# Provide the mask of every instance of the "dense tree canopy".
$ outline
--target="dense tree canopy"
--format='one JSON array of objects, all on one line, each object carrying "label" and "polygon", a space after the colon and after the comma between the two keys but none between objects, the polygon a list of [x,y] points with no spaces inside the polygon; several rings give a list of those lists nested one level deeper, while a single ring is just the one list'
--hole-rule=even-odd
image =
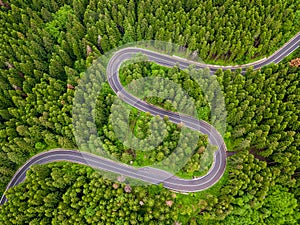
[{"label": "dense tree canopy", "polygon": [[[27,176],[26,181],[17,187],[9,191],[7,195],[10,200],[7,206],[0,209],[0,220],[1,224],[73,224],[161,224],[172,224],[177,221],[179,214],[180,200],[176,199],[177,194],[168,191],[155,186],[130,188],[126,185],[106,180],[90,168],[66,163],[62,164],[51,164],[43,166],[34,166]],[[182,212],[186,210],[183,207]]]},{"label": "dense tree canopy", "polygon": [[[23,1],[19,0],[0,0],[0,170],[0,195],[18,167],[36,153],[57,147],[76,148],[72,122],[72,107],[75,88],[86,70],[96,58],[113,48],[132,41],[153,39],[176,43],[188,48],[188,52],[208,62],[225,64],[246,62],[269,55],[300,30],[300,0],[264,0],[260,1],[240,0],[220,0],[216,1],[190,0],[167,1],[163,0],[116,0],[112,1],[100,0]],[[161,187],[133,188],[131,193],[125,193],[123,184],[114,184],[85,167],[67,164],[53,164],[35,167],[29,172],[27,181],[8,192],[9,202],[0,207],[0,222],[8,224],[92,224],[100,221],[104,224],[179,224],[299,224],[300,196],[300,122],[299,118],[300,70],[296,67],[291,68],[287,61],[276,65],[271,65],[256,71],[249,69],[243,77],[240,72],[218,71],[216,75],[225,97],[228,127],[224,136],[230,156],[225,177],[214,187],[202,193],[173,196],[171,192]],[[181,85],[194,99],[198,100],[197,107],[200,118],[211,119],[203,93],[192,79],[177,68],[166,69],[154,64],[143,65],[144,71],[136,64],[123,71],[128,83],[142,76],[158,76],[158,70]],[[113,139],[108,122],[110,111],[109,104],[115,97],[107,84],[104,95],[99,95],[98,129],[103,138]],[[131,119],[137,123],[135,127],[138,136],[144,133],[142,124],[146,123],[149,115],[143,114],[139,119],[133,110]],[[150,98],[145,100],[172,110],[171,103],[158,98]],[[196,155],[184,169],[195,172],[197,159]],[[152,157],[158,160],[168,149],[162,147],[160,153]],[[119,154],[123,149],[114,142],[115,149]],[[123,158],[126,162],[131,155],[127,154]],[[175,134],[177,126],[169,124],[173,129]],[[199,146],[207,143],[205,138]],[[300,57],[299,50],[295,58]]]}]

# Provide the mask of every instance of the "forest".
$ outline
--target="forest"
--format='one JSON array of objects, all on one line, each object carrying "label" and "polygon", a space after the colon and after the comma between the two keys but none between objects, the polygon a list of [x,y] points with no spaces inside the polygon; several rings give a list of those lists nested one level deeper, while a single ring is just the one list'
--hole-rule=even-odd
[{"label": "forest", "polygon": [[[0,195],[4,192],[6,186],[17,169],[31,157],[40,152],[59,147],[75,150],[77,146],[73,133],[72,116],[72,107],[75,89],[84,73],[98,57],[118,46],[137,40],[158,40],[175,43],[185,47],[207,63],[227,65],[250,62],[270,55],[300,31],[300,0],[261,0],[257,1],[243,0],[178,0],[174,1],[164,0],[116,0],[112,1],[96,0],[40,0],[0,0],[0,157]],[[237,72],[220,70],[215,74],[224,94],[227,113],[227,128],[224,138],[230,155],[227,160],[228,164],[224,177],[214,186],[206,191],[187,195],[172,192],[160,186],[150,186],[146,188],[128,187],[124,184],[114,183],[98,175],[89,167],[67,163],[56,163],[32,167],[25,182],[7,192],[9,201],[0,207],[0,224],[196,224],[300,224],[300,119],[300,68],[291,66],[289,61],[300,57],[299,50],[277,65],[273,64],[256,71],[249,68],[244,76]],[[167,69],[154,64],[135,64],[121,72],[127,76],[127,84],[141,76],[156,76],[156,70],[163,70],[162,75],[178,74],[170,77],[197,99],[203,98],[203,93],[198,90],[193,81],[177,68]],[[99,134],[105,139],[110,139],[108,116],[110,110],[106,95],[99,95],[99,112],[102,116],[97,122]],[[132,110],[131,119],[136,122],[136,136],[143,135],[142,125],[150,119],[149,115]],[[187,173],[198,170],[196,155],[185,169]],[[199,107],[202,120],[210,119],[205,102]],[[154,98],[146,100],[162,107],[171,107],[169,103]],[[117,157],[122,158],[122,148],[113,148],[119,143],[112,143],[108,151],[117,150]],[[149,157],[149,162],[159,160],[162,154]],[[124,162],[130,162],[132,155],[128,154],[123,157]],[[169,124],[175,134],[179,127]],[[167,148],[162,146],[161,151],[165,156]],[[202,145],[208,144],[203,136]],[[107,85],[106,91],[112,93]],[[144,162],[136,160],[137,165]]]},{"label": "forest", "polygon": [[[209,145],[207,136],[194,131],[188,131],[188,133],[194,132],[194,134],[188,136],[188,141],[184,141],[181,133],[184,125],[170,123],[168,117],[162,119],[151,116],[146,112],[141,112],[117,100],[117,97],[106,82],[97,100],[96,110],[96,122],[98,129],[98,133],[103,143],[103,148],[107,151],[119,161],[136,166],[144,166],[158,164],[163,160],[171,160],[168,158],[175,150],[177,157],[175,158],[171,156],[174,161],[184,161],[188,157],[188,161],[183,164],[184,166],[181,171],[174,171],[186,177],[194,177],[207,172],[213,160],[214,147]],[[200,87],[196,83],[191,80],[186,72],[181,71],[177,68],[168,69],[152,63],[142,62],[144,63],[130,64],[120,71],[120,77],[121,81],[127,79],[123,83],[124,87],[129,88],[133,95],[143,100],[143,93],[151,93],[150,90],[158,90],[161,85],[165,89],[156,97],[145,97],[147,102],[169,110],[171,109],[176,112],[186,113],[193,113],[192,110],[186,110],[188,103],[184,103],[184,90],[190,96],[195,100],[195,112],[198,112],[197,118],[205,120],[209,122],[209,106],[205,102],[205,98]],[[187,154],[187,148],[177,148],[183,145],[189,146],[193,137],[197,138],[197,143],[191,153]],[[164,84],[162,79],[137,82],[142,77],[171,78]],[[177,83],[180,84],[179,88],[173,83],[167,82],[177,78]],[[149,88],[142,85],[150,81]],[[183,83],[188,90],[183,89]],[[177,91],[181,87],[183,91]],[[171,99],[170,93],[174,93]],[[179,107],[175,108],[174,103]],[[130,87],[127,85],[131,83]]]}]

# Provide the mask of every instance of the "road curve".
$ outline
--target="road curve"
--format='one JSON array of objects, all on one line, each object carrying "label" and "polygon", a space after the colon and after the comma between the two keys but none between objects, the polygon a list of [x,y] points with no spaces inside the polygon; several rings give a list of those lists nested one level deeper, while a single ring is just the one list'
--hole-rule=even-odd
[{"label": "road curve", "polygon": [[[22,182],[26,177],[26,172],[33,164],[43,164],[60,161],[67,161],[91,166],[98,169],[108,171],[130,177],[136,178],[152,184],[158,184],[162,182],[165,187],[175,191],[186,192],[194,192],[204,190],[215,184],[223,175],[226,165],[226,147],[223,139],[216,129],[204,121],[200,121],[193,118],[164,110],[148,104],[136,98],[125,91],[120,82],[118,75],[118,71],[122,62],[128,59],[134,54],[140,52],[148,56],[149,60],[168,67],[174,66],[176,64],[183,69],[187,68],[191,64],[195,64],[196,68],[209,68],[212,74],[219,69],[228,69],[232,70],[241,69],[243,74],[248,67],[252,66],[255,70],[271,63],[277,63],[297,49],[300,42],[300,32],[271,56],[263,59],[256,62],[243,65],[231,66],[221,66],[204,64],[194,62],[174,56],[170,56],[143,49],[135,48],[126,48],[119,51],[114,54],[109,63],[107,68],[108,80],[112,88],[119,96],[122,95],[122,100],[132,105],[140,110],[150,112],[152,115],[169,116],[170,121],[177,123],[183,122],[188,127],[208,135],[210,143],[218,146],[218,150],[214,153],[214,161],[208,173],[204,176],[190,180],[180,178],[166,172],[151,167],[139,168],[139,169],[88,153],[74,150],[56,149],[41,153],[29,159],[15,174],[7,186],[6,190]],[[4,204],[7,200],[4,193],[0,201],[0,205]]]}]

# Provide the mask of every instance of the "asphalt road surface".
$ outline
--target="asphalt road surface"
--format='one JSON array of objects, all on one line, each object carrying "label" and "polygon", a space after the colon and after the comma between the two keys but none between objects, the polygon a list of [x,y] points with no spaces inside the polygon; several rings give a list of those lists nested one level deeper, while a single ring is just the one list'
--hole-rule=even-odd
[{"label": "asphalt road surface", "polygon": [[[204,190],[214,185],[222,176],[226,167],[226,146],[221,136],[217,130],[209,124],[191,117],[164,110],[140,100],[125,91],[119,80],[118,72],[121,64],[137,53],[142,53],[147,56],[149,60],[164,66],[171,67],[176,64],[182,69],[187,68],[190,64],[194,64],[196,68],[209,68],[212,74],[216,72],[219,68],[232,70],[241,69],[243,74],[248,67],[252,66],[255,70],[271,63],[277,63],[297,49],[300,42],[300,32],[298,34],[272,55],[256,62],[243,65],[231,66],[220,66],[198,63],[174,56],[166,55],[143,49],[130,47],[117,51],[110,60],[107,69],[107,74],[109,83],[114,91],[123,101],[142,111],[151,113],[153,115],[168,116],[170,121],[178,124],[183,123],[187,127],[208,135],[210,144],[217,145],[218,149],[214,154],[214,160],[210,169],[207,174],[201,177],[193,179],[183,179],[175,176],[165,171],[150,167],[136,168],[88,153],[74,150],[56,149],[41,153],[29,159],[15,174],[7,186],[6,190],[22,182],[26,177],[26,172],[33,164],[43,164],[60,161],[67,161],[87,165],[100,170],[107,171],[144,181],[148,183],[155,184],[163,183],[164,187],[179,192],[195,192]],[[0,201],[0,205],[4,204],[7,200],[4,194]]]}]

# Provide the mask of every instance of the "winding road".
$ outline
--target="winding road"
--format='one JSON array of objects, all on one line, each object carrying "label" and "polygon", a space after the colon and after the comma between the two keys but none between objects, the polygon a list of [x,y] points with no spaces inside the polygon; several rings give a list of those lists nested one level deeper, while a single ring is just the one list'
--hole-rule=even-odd
[{"label": "winding road", "polygon": [[[164,110],[149,104],[133,96],[124,89],[119,79],[119,69],[122,63],[130,58],[137,53],[141,53],[147,56],[149,60],[164,66],[171,67],[176,64],[182,69],[189,67],[189,65],[194,64],[196,68],[209,68],[213,75],[219,69],[228,69],[232,70],[241,69],[243,74],[248,67],[252,66],[255,70],[271,63],[277,63],[297,49],[300,42],[300,33],[299,33],[272,55],[256,62],[243,65],[231,66],[220,66],[198,63],[174,56],[170,56],[144,49],[131,47],[122,49],[116,52],[109,61],[107,68],[107,73],[109,84],[114,91],[122,100],[138,109],[142,111],[149,112],[153,115],[168,116],[170,121],[178,124],[183,123],[187,127],[208,135],[209,141],[212,144],[218,146],[218,150],[214,154],[214,160],[210,169],[206,175],[195,179],[183,179],[161,170],[150,167],[136,168],[85,152],[81,152],[74,150],[56,149],[41,153],[29,159],[15,174],[7,186],[6,190],[22,182],[26,177],[26,172],[33,164],[44,164],[59,161],[67,161],[87,165],[97,169],[111,172],[138,179],[153,184],[163,183],[164,187],[179,192],[195,192],[207,189],[216,183],[222,176],[226,167],[226,146],[222,137],[216,129],[209,124],[191,117]],[[0,201],[0,205],[4,204],[7,200],[4,193]]]}]

